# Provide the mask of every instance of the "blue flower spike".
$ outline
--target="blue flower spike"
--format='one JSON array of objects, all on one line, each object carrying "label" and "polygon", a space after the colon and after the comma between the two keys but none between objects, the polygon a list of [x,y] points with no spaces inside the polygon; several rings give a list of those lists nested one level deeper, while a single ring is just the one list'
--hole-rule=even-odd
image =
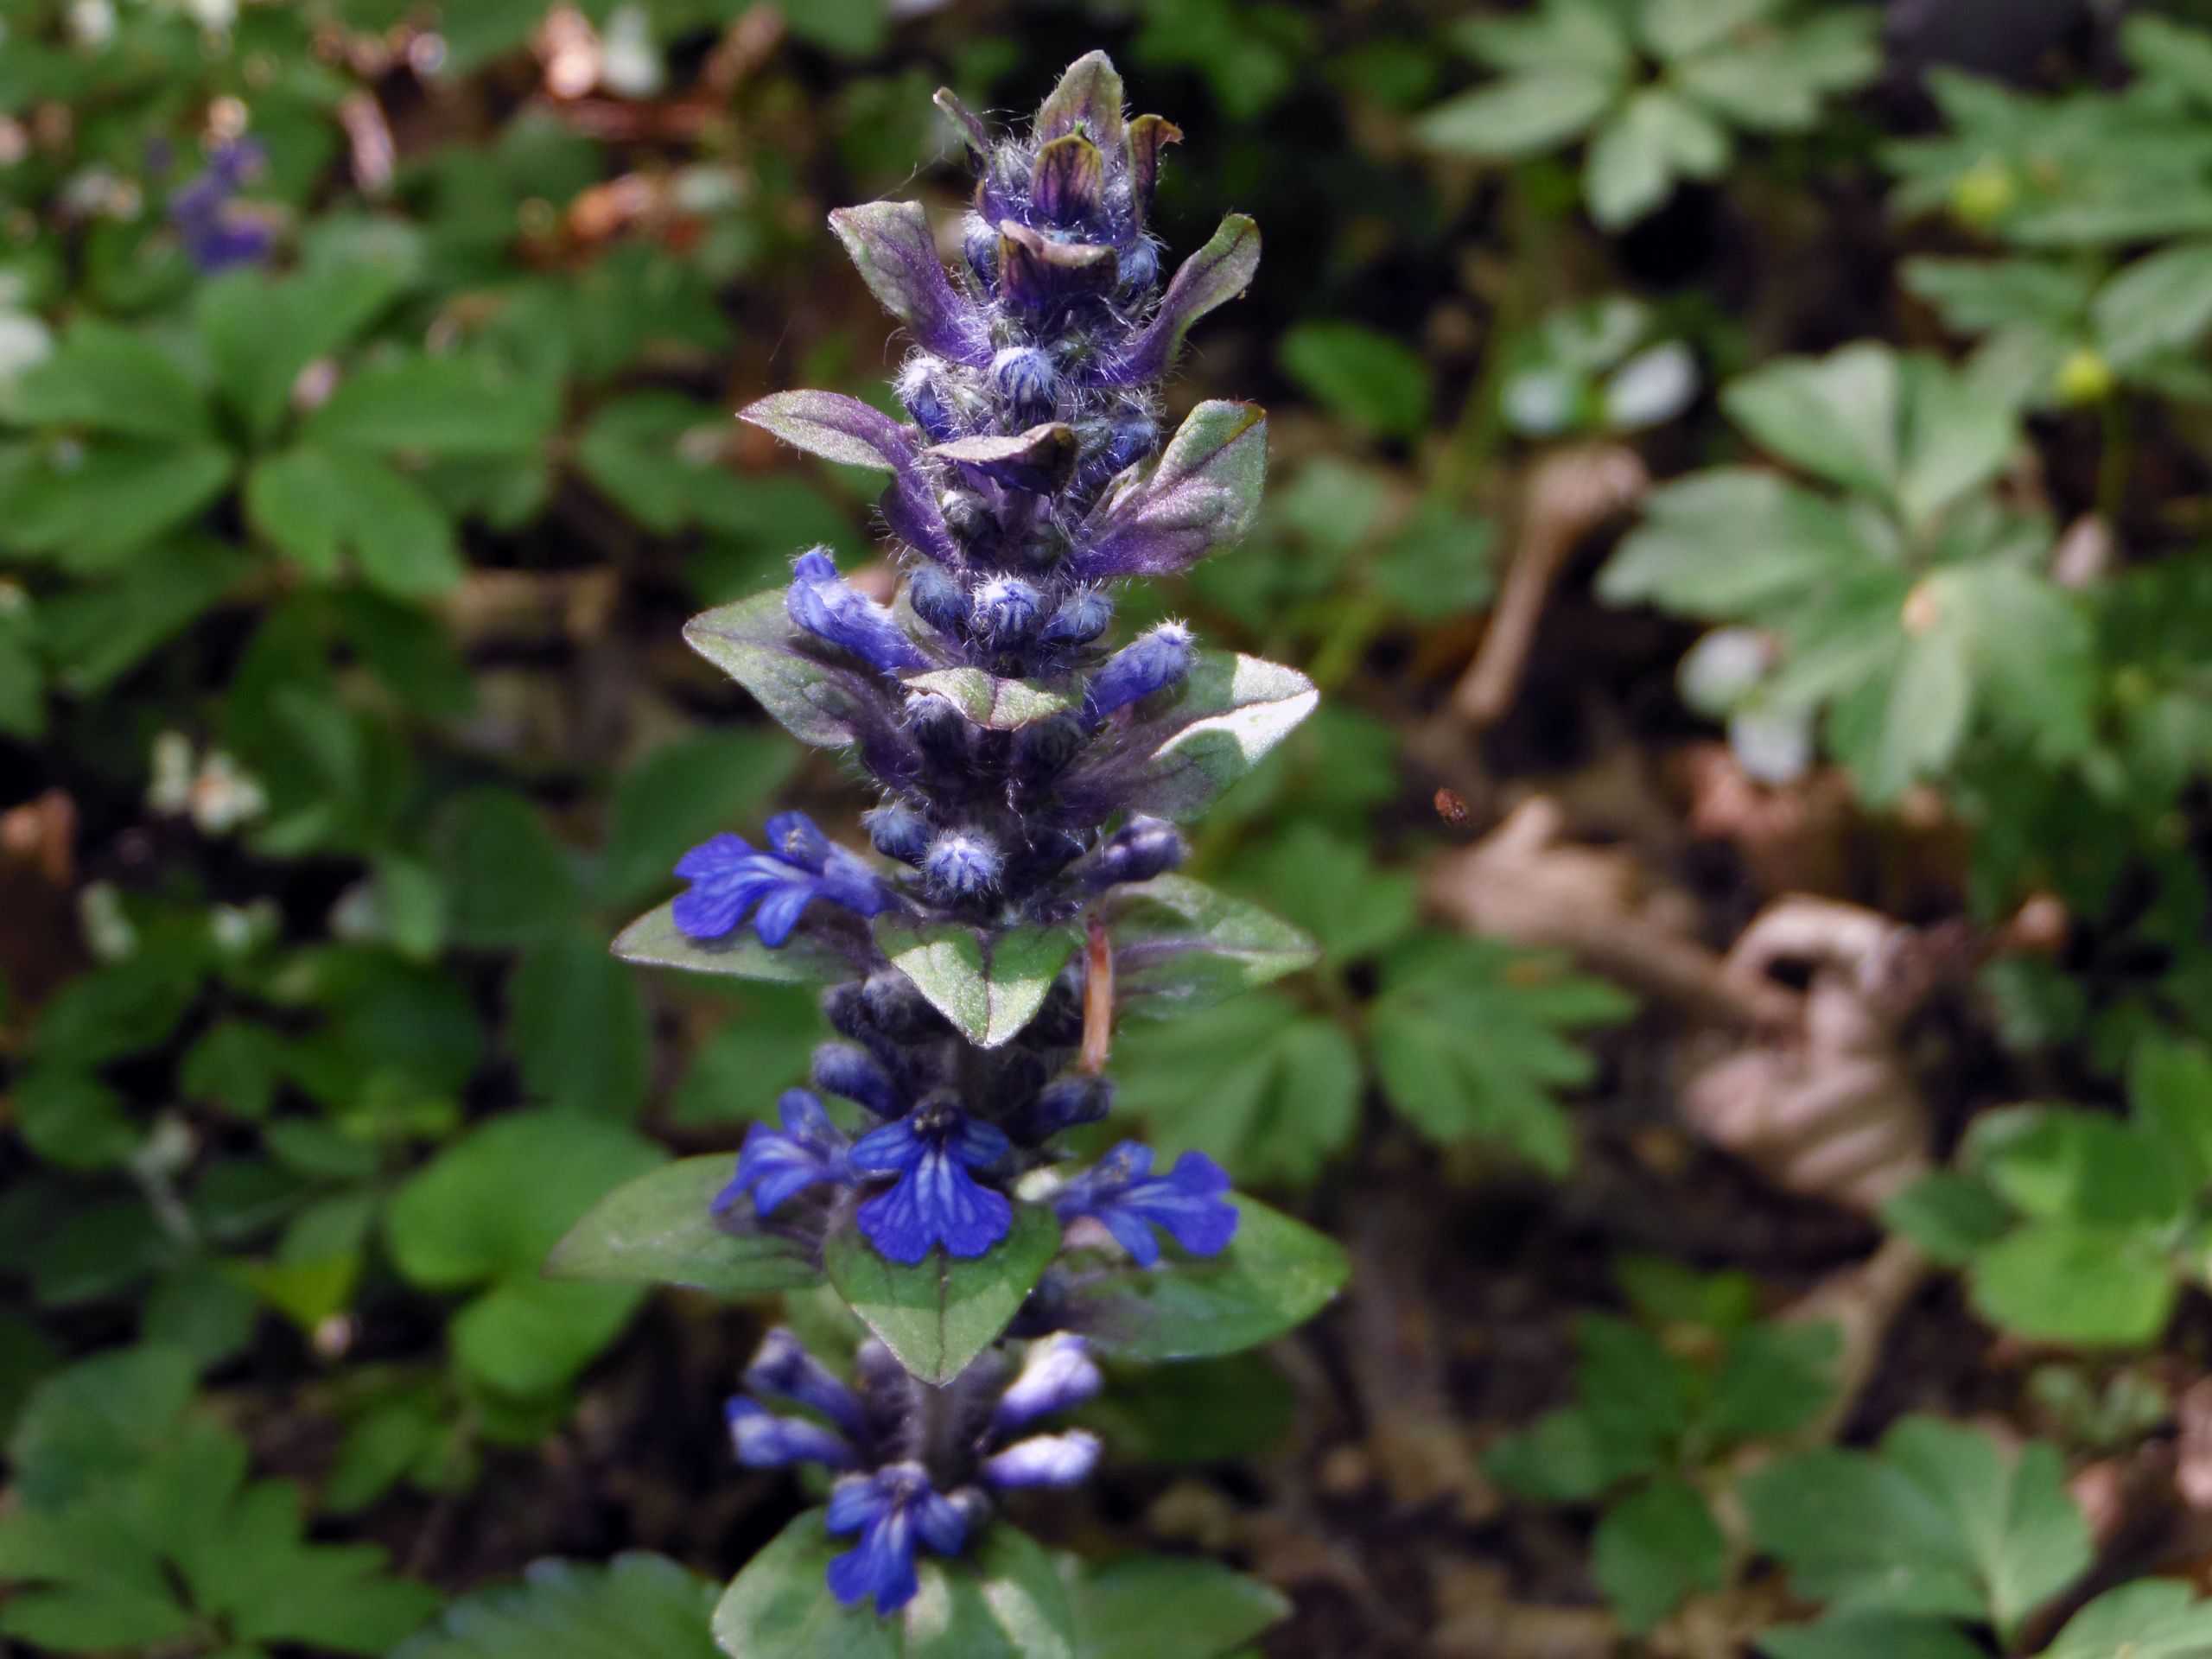
[{"label": "blue flower spike", "polygon": [[[919,1269],[894,1289],[988,1285],[995,1335],[969,1328],[954,1360],[912,1374],[887,1341],[863,1340],[849,1371],[772,1331],[728,1409],[738,1459],[756,1470],[812,1465],[830,1471],[829,1590],[844,1607],[894,1616],[919,1593],[918,1557],[971,1549],[1003,1494],[1081,1482],[1103,1455],[1096,1435],[1053,1421],[1099,1394],[1101,1368],[1080,1336],[1061,1331],[1071,1272],[1036,1252],[1006,1253],[1017,1194],[1058,1214],[1065,1249],[1117,1251],[1140,1268],[1225,1250],[1240,1224],[1225,1173],[1196,1151],[1157,1172],[1148,1147],[1124,1142],[1084,1173],[1064,1176],[1058,1140],[1109,1115],[1114,1091],[1098,1052],[1115,1004],[1109,966],[1131,934],[1176,950],[1214,943],[1148,917],[1179,902],[1186,821],[1219,785],[1211,719],[1266,699],[1295,718],[1314,694],[1290,669],[1205,659],[1179,620],[1116,634],[1116,593],[1128,580],[1175,573],[1243,536],[1258,508],[1267,466],[1265,413],[1251,404],[1206,400],[1170,429],[1162,385],[1196,319],[1237,298],[1258,268],[1258,230],[1239,214],[1171,271],[1147,219],[1173,123],[1124,112],[1122,80],[1103,53],[1073,63],[1022,133],[999,136],[948,92],[938,96],[976,166],[972,212],[946,228],[913,201],[837,208],[830,226],[911,346],[894,385],[900,410],[823,391],[777,391],[741,416],[813,455],[887,478],[878,510],[903,597],[848,582],[826,546],[800,553],[785,587],[722,611],[696,639],[799,738],[845,751],[873,785],[866,860],[794,811],[771,819],[760,846],[725,833],[684,855],[674,925],[702,943],[751,932],[772,950],[800,934],[821,950],[734,951],[696,967],[799,981],[827,969],[821,1007],[837,1039],[815,1051],[811,1089],[785,1093],[777,1125],[753,1125],[714,1210],[728,1232],[772,1231],[802,1274],[819,1267],[862,1322],[898,1334],[880,1303],[883,1263]],[[949,228],[967,269],[950,274],[940,251]],[[1127,957],[1126,990],[1142,991],[1142,957]]]},{"label": "blue flower spike", "polygon": [[1054,1209],[1065,1223],[1088,1218],[1100,1223],[1140,1267],[1155,1267],[1162,1254],[1156,1233],[1163,1231],[1192,1255],[1211,1256],[1227,1248],[1236,1234],[1239,1218],[1236,1207],[1224,1196],[1230,1187],[1228,1176],[1208,1155],[1196,1150],[1185,1151],[1165,1176],[1152,1176],[1153,1150],[1139,1142],[1122,1142],[1090,1170],[1065,1184],[1053,1198]]}]

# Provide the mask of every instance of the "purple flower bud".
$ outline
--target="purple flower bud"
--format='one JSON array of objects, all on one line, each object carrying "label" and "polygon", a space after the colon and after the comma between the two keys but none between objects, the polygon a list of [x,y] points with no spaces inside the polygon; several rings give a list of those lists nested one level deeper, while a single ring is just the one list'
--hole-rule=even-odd
[{"label": "purple flower bud", "polygon": [[803,554],[794,563],[794,578],[787,592],[786,609],[794,625],[861,658],[884,674],[928,667],[928,661],[899,626],[888,609],[859,593],[841,579],[826,549],[817,548]]},{"label": "purple flower bud", "polygon": [[982,1470],[986,1482],[1003,1489],[1075,1484],[1088,1478],[1096,1465],[1103,1447],[1097,1437],[1087,1431],[1073,1430],[1056,1434],[1038,1436],[1018,1441],[985,1460]]},{"label": "purple flower bud", "polygon": [[1158,250],[1147,240],[1141,239],[1119,251],[1118,286],[1125,294],[1147,290],[1156,283],[1160,268]]},{"label": "purple flower bud", "polygon": [[944,365],[935,358],[917,356],[899,376],[896,392],[909,414],[933,443],[950,442],[961,431],[938,378]]},{"label": "purple flower bud", "polygon": [[1062,714],[1023,728],[1015,734],[1010,773],[1017,792],[1030,796],[1047,787],[1067,766],[1084,745],[1085,733],[1083,724],[1073,714]]},{"label": "purple flower bud", "polygon": [[941,497],[940,508],[946,526],[957,540],[969,548],[986,547],[997,541],[1001,528],[995,514],[980,495],[967,490],[949,490]]},{"label": "purple flower bud", "polygon": [[958,897],[977,897],[996,888],[1002,873],[1003,859],[989,838],[974,832],[952,831],[940,835],[930,847],[922,868],[930,879],[948,893]]},{"label": "purple flower bud", "polygon": [[956,639],[963,638],[970,605],[966,591],[957,578],[940,567],[932,564],[918,567],[908,580],[908,602],[915,613],[942,634]]},{"label": "purple flower bud", "polygon": [[884,855],[910,865],[918,865],[928,848],[932,831],[927,817],[920,810],[904,801],[892,799],[862,815],[874,848]]},{"label": "purple flower bud", "polygon": [[866,1441],[870,1433],[862,1403],[851,1389],[805,1349],[796,1335],[785,1327],[769,1330],[744,1376],[745,1388],[757,1395],[772,1395],[818,1411],[855,1441]]},{"label": "purple flower bud", "polygon": [[908,698],[906,706],[906,718],[915,743],[929,759],[947,772],[966,773],[970,755],[969,728],[965,717],[948,699],[932,693],[915,693]]},{"label": "purple flower bud", "polygon": [[1160,437],[1157,423],[1142,416],[1129,416],[1116,423],[1098,461],[1102,475],[1110,477],[1149,457],[1157,449]]},{"label": "purple flower bud", "polygon": [[817,1088],[856,1103],[880,1117],[893,1118],[904,1116],[911,1103],[887,1071],[866,1051],[850,1045],[832,1043],[817,1046],[812,1059],[812,1073]]},{"label": "purple flower bud", "polygon": [[1104,1077],[1080,1074],[1049,1084],[1010,1120],[1007,1127],[1011,1136],[1026,1146],[1039,1146],[1068,1128],[1102,1120],[1108,1115],[1112,1097],[1112,1086]]},{"label": "purple flower bud", "polygon": [[1178,868],[1185,852],[1181,836],[1172,823],[1156,817],[1134,817],[1100,847],[1083,877],[1090,887],[1101,890],[1119,883],[1147,880]]},{"label": "purple flower bud", "polygon": [[1046,604],[1046,597],[1034,585],[1017,577],[999,575],[979,585],[974,597],[973,623],[976,632],[995,644],[1016,643],[1033,632]]},{"label": "purple flower bud", "polygon": [[738,1460],[750,1469],[778,1468],[802,1462],[817,1462],[836,1470],[850,1470],[859,1459],[849,1444],[834,1431],[807,1421],[778,1416],[748,1398],[736,1396],[727,1402],[726,1418]]},{"label": "purple flower bud", "polygon": [[1065,1332],[1045,1337],[1031,1344],[1019,1374],[1000,1400],[993,1421],[994,1433],[1008,1433],[1039,1418],[1084,1403],[1097,1394],[1103,1383],[1102,1376],[1082,1337]]},{"label": "purple flower bud", "polygon": [[1039,635],[1039,644],[1071,647],[1088,643],[1102,635],[1111,624],[1114,610],[1112,600],[1102,588],[1087,588],[1077,590],[1064,601]]},{"label": "purple flower bud", "polygon": [[871,976],[861,987],[861,1001],[873,1029],[895,1042],[911,1042],[938,1036],[947,1027],[943,1015],[933,1007],[905,974],[888,968]]},{"label": "purple flower bud", "polygon": [[1090,679],[1085,698],[1085,716],[1094,722],[1179,681],[1188,671],[1192,655],[1192,636],[1184,624],[1164,621],[1111,657]]},{"label": "purple flower bud", "polygon": [[979,282],[988,289],[995,288],[998,234],[995,227],[979,217],[971,214],[966,222],[963,235],[963,251],[967,263]]},{"label": "purple flower bud", "polygon": [[1059,378],[1049,355],[1033,347],[1008,347],[996,353],[990,366],[994,385],[1019,426],[1035,425],[1052,419]]}]

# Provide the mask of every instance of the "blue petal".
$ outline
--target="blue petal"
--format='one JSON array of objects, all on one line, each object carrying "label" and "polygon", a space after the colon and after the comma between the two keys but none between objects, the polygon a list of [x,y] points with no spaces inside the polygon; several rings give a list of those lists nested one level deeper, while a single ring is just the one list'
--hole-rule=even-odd
[{"label": "blue petal", "polygon": [[834,1489],[827,1509],[826,1525],[831,1535],[843,1535],[856,1531],[880,1516],[891,1506],[892,1500],[872,1478],[854,1478],[839,1481]]},{"label": "blue petal", "polygon": [[739,861],[754,855],[754,849],[735,834],[722,833],[687,851],[675,866],[674,874],[683,879],[696,879],[721,873]]},{"label": "blue petal", "polygon": [[853,1147],[849,1159],[855,1169],[871,1173],[902,1173],[912,1168],[925,1151],[925,1144],[913,1128],[910,1117],[881,1126],[861,1137]]},{"label": "blue petal", "polygon": [[925,1494],[918,1506],[916,1519],[921,1537],[935,1553],[944,1555],[957,1554],[966,1544],[967,1520],[958,1505],[932,1491]]},{"label": "blue petal", "polygon": [[916,1595],[918,1587],[914,1562],[915,1541],[913,1520],[903,1507],[893,1506],[864,1529],[858,1547],[833,1559],[826,1573],[829,1587],[842,1604],[850,1608],[873,1594],[877,1612],[884,1616],[899,1610]]},{"label": "blue petal", "polygon": [[816,1462],[835,1470],[850,1470],[857,1461],[856,1452],[842,1436],[820,1424],[779,1416],[742,1396],[730,1400],[725,1412],[738,1459],[747,1467],[759,1469],[782,1467],[802,1462]]},{"label": "blue petal", "polygon": [[989,1459],[983,1465],[983,1476],[991,1484],[1003,1488],[1071,1485],[1087,1478],[1096,1466],[1103,1447],[1096,1435],[1076,1429],[1058,1434],[1038,1436],[1015,1442]]},{"label": "blue petal", "polygon": [[787,884],[762,902],[753,925],[763,944],[772,949],[785,945],[807,906],[817,894],[817,888],[812,882]]}]

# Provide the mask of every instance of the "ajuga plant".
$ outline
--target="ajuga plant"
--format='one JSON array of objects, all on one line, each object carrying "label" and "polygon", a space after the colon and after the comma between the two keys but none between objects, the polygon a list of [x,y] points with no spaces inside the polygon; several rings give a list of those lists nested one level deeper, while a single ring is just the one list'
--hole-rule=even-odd
[{"label": "ajuga plant", "polygon": [[[1257,267],[1258,231],[1235,215],[1166,281],[1146,221],[1164,149],[1181,135],[1160,116],[1125,118],[1119,76],[1095,53],[1072,66],[1021,135],[1003,138],[943,92],[979,177],[950,272],[921,206],[884,201],[833,213],[831,227],[913,345],[896,383],[905,422],[848,397],[804,390],[766,397],[741,416],[812,454],[889,474],[880,514],[901,585],[888,606],[848,582],[823,548],[798,555],[789,586],[696,618],[686,636],[802,741],[849,752],[876,791],[862,851],[793,811],[770,818],[758,840],[718,834],[677,865],[687,889],[617,941],[634,962],[821,985],[836,1041],[815,1057],[815,1090],[785,1092],[736,1157],[679,1163],[615,1193],[562,1246],[556,1269],[583,1277],[660,1278],[741,1294],[829,1284],[855,1314],[855,1353],[808,1352],[785,1331],[771,1335],[728,1411],[739,1462],[828,1471],[827,1510],[804,1515],[732,1585],[716,1628],[733,1653],[778,1651],[800,1617],[862,1621],[887,1643],[959,1618],[1065,1624],[1065,1597],[1045,1555],[994,1515],[1001,1493],[1084,1479],[1103,1451],[1092,1434],[1052,1421],[1101,1388],[1101,1363],[1221,1354],[1269,1338],[1312,1314],[1342,1281],[1343,1256],[1322,1237],[1241,1196],[1202,1153],[1167,1160],[1111,1134],[1108,1058],[1116,1020],[1177,1014],[1304,964],[1313,951],[1295,929],[1179,874],[1184,822],[1247,771],[1314,705],[1313,684],[1292,669],[1201,648],[1175,620],[1116,640],[1116,585],[1179,570],[1243,534],[1262,488],[1266,423],[1252,404],[1201,402],[1169,433],[1160,387],[1193,321],[1240,293]],[[1058,1651],[1030,1631],[1011,1651]]]}]

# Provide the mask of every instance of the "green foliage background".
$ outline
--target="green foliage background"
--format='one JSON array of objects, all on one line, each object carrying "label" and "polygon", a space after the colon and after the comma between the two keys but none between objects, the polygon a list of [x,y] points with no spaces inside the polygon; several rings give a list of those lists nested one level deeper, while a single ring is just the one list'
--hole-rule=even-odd
[{"label": "green foliage background", "polygon": [[[1170,156],[1159,227],[1179,252],[1229,207],[1258,218],[1268,251],[1254,291],[1209,324],[1177,395],[1260,397],[1276,433],[1268,504],[1249,543],[1149,602],[1190,615],[1208,639],[1307,666],[1326,694],[1320,714],[1209,821],[1192,868],[1290,916],[1325,949],[1310,975],[1116,1039],[1123,1103],[1164,1150],[1203,1147],[1268,1200],[1347,1236],[1378,1205],[1438,1212],[1447,1240],[1531,1214],[1572,1261],[1543,1283],[1546,1372],[1452,1398],[1503,1519],[1436,1521],[1464,1556],[1526,1564],[1615,1645],[1797,1658],[2212,1653],[2212,1614],[2090,1532],[2065,1475],[2175,1425],[2200,1376],[2212,1179],[2212,37],[2179,6],[2082,21],[2006,83],[1885,52],[1873,10],[1777,0],[1545,0],[1533,7],[1161,0],[1055,3],[539,0],[18,0],[0,22],[0,1632],[36,1651],[519,1656],[552,1627],[592,1659],[711,1651],[709,1586],[775,1540],[797,1493],[728,1465],[717,1411],[759,1325],[734,1309],[539,1274],[576,1217],[627,1178],[731,1147],[827,1033],[805,988],[649,979],[606,953],[686,846],[791,800],[842,821],[853,791],[680,648],[685,615],[762,589],[809,543],[863,565],[874,544],[867,475],[780,455],[729,413],[768,390],[831,385],[880,402],[897,347],[822,228],[828,207],[888,194],[957,204],[936,85],[984,109],[1024,107],[1077,52],[1102,44],[1190,139]],[[1939,1166],[1889,1201],[1879,1230],[1936,1265],[1939,1362],[1838,1414],[1835,1332],[1770,1317],[1808,1277],[1873,1249],[1876,1226],[1771,1192],[1757,1203],[1846,1243],[1776,1260],[1707,1229],[1603,1221],[1605,1171],[1660,1124],[1688,1024],[1565,957],[1452,928],[1424,900],[1424,878],[1522,791],[1718,741],[1779,802],[1839,791],[1872,847],[1829,893],[1985,938],[2031,896],[2063,907],[2062,946],[1976,956],[1930,1041]],[[1065,1586],[1080,1653],[1212,1656],[1398,1650],[1373,1610],[1349,1616],[1247,1541],[1238,1553],[1296,1602],[1186,1558],[1023,1565]],[[1120,1446],[1248,1484],[1363,1430],[1325,1419],[1315,1376],[1373,1338],[1359,1287],[1292,1363],[1217,1360],[1118,1383],[1098,1409]],[[1658,482],[1633,512],[1585,525],[1511,717],[1476,738],[1443,712],[1497,597],[1531,476],[1575,446],[1626,444]],[[238,208],[271,231],[264,266],[197,270],[168,211],[217,144],[245,134],[267,155]],[[1688,829],[1656,836],[1720,946],[1776,889],[1741,849]],[[1091,1558],[1184,1536],[1140,1518],[1169,1478],[1128,1471],[1094,1510],[1040,1529]],[[1692,1218],[1754,1179],[1696,1149],[1669,1204]],[[1503,1282],[1496,1240],[1445,1255],[1439,1281]],[[1473,777],[1475,824],[1439,820],[1431,794]],[[836,1340],[830,1307],[795,1295],[784,1317]]]}]

